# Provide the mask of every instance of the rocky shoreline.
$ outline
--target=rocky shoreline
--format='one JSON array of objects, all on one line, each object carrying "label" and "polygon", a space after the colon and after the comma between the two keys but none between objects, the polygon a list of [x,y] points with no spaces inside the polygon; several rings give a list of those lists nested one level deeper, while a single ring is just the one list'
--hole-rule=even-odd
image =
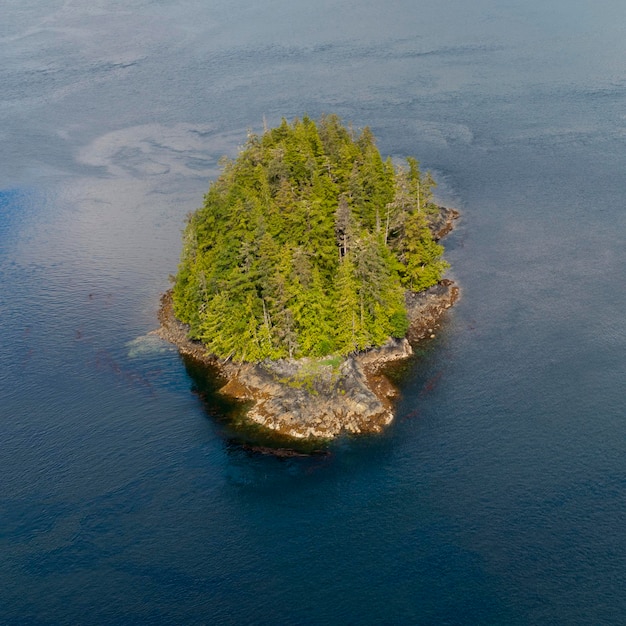
[{"label": "rocky shoreline", "polygon": [[[252,402],[247,414],[248,419],[280,435],[299,440],[316,439],[331,439],[343,433],[353,434],[379,432],[393,420],[393,404],[398,392],[381,369],[390,362],[406,358],[412,354],[411,344],[425,337],[433,336],[442,315],[459,298],[459,288],[453,281],[444,280],[421,293],[407,292],[406,301],[410,327],[405,340],[389,340],[384,346],[344,358],[319,358],[285,359],[255,363],[236,363],[219,359],[208,354],[202,343],[187,338],[188,327],[174,317],[171,292],[166,292],[162,297],[158,315],[160,327],[156,332],[160,337],[176,345],[181,353],[189,355],[201,362],[217,368],[227,382],[220,391],[239,400]],[[438,240],[452,229],[452,221],[460,215],[454,209],[444,209],[440,221],[432,227]]]}]

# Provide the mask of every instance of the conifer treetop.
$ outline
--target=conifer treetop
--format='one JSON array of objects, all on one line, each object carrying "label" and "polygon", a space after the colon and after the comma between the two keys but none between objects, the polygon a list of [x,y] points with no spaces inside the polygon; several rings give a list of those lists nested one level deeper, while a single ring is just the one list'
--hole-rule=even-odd
[{"label": "conifer treetop", "polygon": [[369,127],[358,133],[344,126],[336,115],[324,115],[317,123],[306,116],[250,137],[235,160],[223,160],[223,172],[210,186],[202,207],[188,217],[181,258],[173,292],[175,316],[190,326],[190,337],[203,341],[209,352],[219,357],[254,362],[271,359],[343,355],[382,345],[389,337],[404,337],[408,326],[404,295],[406,290],[420,291],[438,282],[447,267],[441,246],[434,241],[428,224],[438,210],[432,199],[433,178],[421,174],[417,160],[409,158],[400,167],[382,158]]}]

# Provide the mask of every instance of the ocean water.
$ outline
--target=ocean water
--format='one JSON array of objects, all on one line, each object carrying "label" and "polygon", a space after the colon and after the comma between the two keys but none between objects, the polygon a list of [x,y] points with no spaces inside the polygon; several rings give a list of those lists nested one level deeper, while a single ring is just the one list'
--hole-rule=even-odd
[{"label": "ocean water", "polygon": [[[450,0],[446,2],[297,1],[99,0],[7,0],[0,21],[0,539],[0,624],[626,624],[626,210],[626,4],[617,0]],[[324,456],[284,459],[252,454],[239,444],[228,404],[215,395],[215,382],[153,336],[159,299],[177,265],[185,216],[199,205],[223,154],[234,156],[248,134],[286,118],[335,112],[356,126],[370,125],[385,156],[416,156],[438,179],[437,199],[462,211],[462,218],[445,246],[463,297],[402,373],[397,419],[382,436],[339,439]]]}]

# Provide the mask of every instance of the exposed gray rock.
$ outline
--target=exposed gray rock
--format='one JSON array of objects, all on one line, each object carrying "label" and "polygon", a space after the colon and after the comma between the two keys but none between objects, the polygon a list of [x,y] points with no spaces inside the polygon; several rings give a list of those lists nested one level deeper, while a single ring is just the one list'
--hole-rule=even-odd
[{"label": "exposed gray rock", "polygon": [[460,217],[460,213],[456,209],[440,206],[439,205],[437,214],[429,218],[429,227],[434,239],[438,241],[451,231],[454,226],[454,221]]},{"label": "exposed gray rock", "polygon": [[413,343],[432,335],[434,330],[439,327],[439,323],[443,313],[453,305],[459,297],[460,293],[458,286],[452,280],[444,279],[439,283],[419,293],[407,292],[405,298],[409,320],[409,329],[407,335],[408,340]]},{"label": "exposed gray rock", "polygon": [[384,363],[410,355],[412,351],[408,341],[391,341],[387,346],[348,358],[337,364],[329,360],[306,358],[295,360],[266,361],[258,364],[222,364],[228,382],[221,391],[236,398],[255,401],[247,414],[249,419],[281,434],[297,438],[330,438],[342,433],[378,432],[393,419],[391,399],[396,392],[387,381],[376,381],[378,368]]}]

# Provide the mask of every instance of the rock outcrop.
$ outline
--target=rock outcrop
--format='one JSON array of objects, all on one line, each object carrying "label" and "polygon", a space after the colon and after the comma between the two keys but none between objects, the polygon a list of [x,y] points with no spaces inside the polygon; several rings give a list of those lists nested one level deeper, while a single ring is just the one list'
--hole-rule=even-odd
[{"label": "rock outcrop", "polygon": [[412,351],[407,340],[389,343],[380,350],[381,361],[376,360],[372,351],[360,356],[350,356],[340,361],[308,358],[289,360],[268,361],[257,364],[223,364],[229,381],[221,391],[236,398],[254,401],[247,415],[249,419],[280,434],[295,438],[330,438],[344,433],[378,432],[393,419],[391,399],[397,391],[375,370],[385,361],[407,357]]},{"label": "rock outcrop", "polygon": [[459,297],[460,292],[458,287],[452,280],[444,279],[437,284],[419,293],[406,292],[405,299],[409,321],[409,329],[407,333],[408,340],[413,343],[433,335],[435,330],[439,325],[443,313],[453,305]]},{"label": "rock outcrop", "polygon": [[437,215],[431,218],[429,226],[434,239],[438,241],[450,232],[454,226],[454,221],[460,217],[460,213],[456,209],[440,206],[438,206],[439,211]]}]

